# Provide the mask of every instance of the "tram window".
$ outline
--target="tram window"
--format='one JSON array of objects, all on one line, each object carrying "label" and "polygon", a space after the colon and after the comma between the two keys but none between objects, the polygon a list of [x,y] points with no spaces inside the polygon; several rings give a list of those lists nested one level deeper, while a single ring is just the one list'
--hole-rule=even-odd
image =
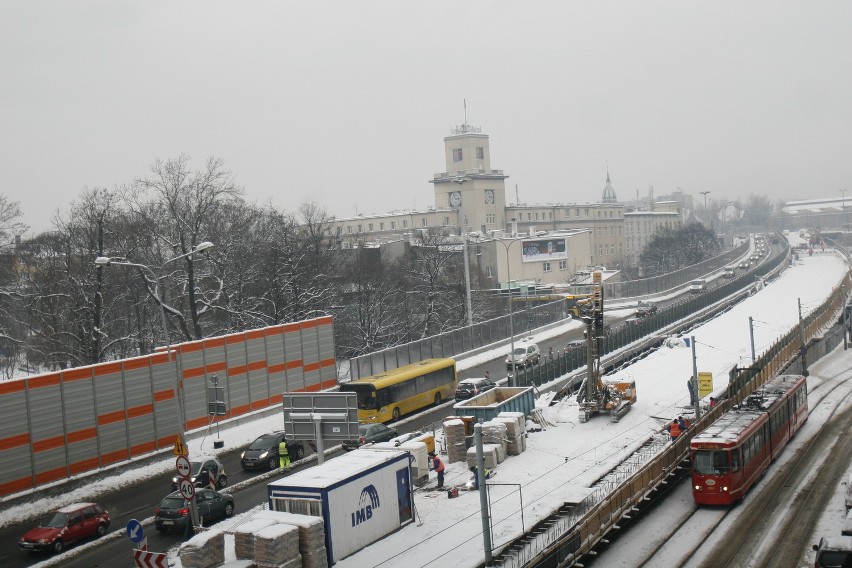
[{"label": "tram window", "polygon": [[713,456],[715,452],[705,451],[697,451],[695,455],[693,468],[698,474],[705,475],[713,473]]},{"label": "tram window", "polygon": [[727,473],[728,466],[727,461],[727,453],[723,452],[714,452],[713,459],[713,468],[715,474],[723,474]]},{"label": "tram window", "polygon": [[730,452],[731,466],[731,472],[735,472],[739,471],[740,467],[740,452],[738,448],[736,448]]}]

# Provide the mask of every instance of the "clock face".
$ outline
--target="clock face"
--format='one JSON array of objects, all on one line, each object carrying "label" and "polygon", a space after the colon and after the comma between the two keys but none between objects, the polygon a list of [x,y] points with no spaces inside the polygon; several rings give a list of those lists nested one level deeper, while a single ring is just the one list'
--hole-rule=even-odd
[{"label": "clock face", "polygon": [[454,207],[457,207],[461,205],[462,201],[461,193],[458,191],[454,191],[456,192],[451,192],[449,197],[450,205]]},{"label": "clock face", "polygon": [[493,204],[494,202],[494,191],[490,189],[486,189],[488,190],[485,190],[485,203],[488,204]]}]

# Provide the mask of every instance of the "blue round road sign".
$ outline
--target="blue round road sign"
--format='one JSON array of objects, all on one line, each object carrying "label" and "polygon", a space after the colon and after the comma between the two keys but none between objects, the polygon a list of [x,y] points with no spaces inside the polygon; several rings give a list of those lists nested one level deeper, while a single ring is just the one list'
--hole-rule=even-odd
[{"label": "blue round road sign", "polygon": [[142,541],[144,537],[143,527],[139,521],[135,519],[131,519],[128,523],[126,529],[127,535],[130,540],[135,543],[138,543]]}]

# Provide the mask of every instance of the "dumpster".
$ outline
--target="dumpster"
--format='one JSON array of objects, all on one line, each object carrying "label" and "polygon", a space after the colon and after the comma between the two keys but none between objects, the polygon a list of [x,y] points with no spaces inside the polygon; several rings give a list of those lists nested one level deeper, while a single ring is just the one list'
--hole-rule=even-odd
[{"label": "dumpster", "polygon": [[453,408],[456,415],[473,417],[482,422],[491,420],[506,411],[519,412],[526,416],[531,412],[535,405],[535,397],[532,387],[497,387],[472,398],[455,404]]}]

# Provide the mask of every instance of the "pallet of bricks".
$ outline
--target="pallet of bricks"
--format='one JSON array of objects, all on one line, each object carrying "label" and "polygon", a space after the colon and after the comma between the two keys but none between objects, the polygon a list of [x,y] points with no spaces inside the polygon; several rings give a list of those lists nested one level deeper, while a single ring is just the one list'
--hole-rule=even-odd
[{"label": "pallet of bricks", "polygon": [[181,563],[184,568],[215,568],[220,566],[224,563],[225,557],[224,533],[220,530],[212,529],[199,533],[181,545],[179,551],[179,556]]},{"label": "pallet of bricks", "polygon": [[302,568],[302,559],[299,549],[298,527],[292,525],[277,523],[261,529],[255,533],[254,550],[254,559],[258,568]]},{"label": "pallet of bricks", "polygon": [[[297,529],[297,547],[301,560],[301,567],[306,568],[328,568],[328,557],[325,542],[324,520],[320,517],[283,512],[263,510],[257,513],[254,517],[255,521],[271,520],[277,523],[290,525]],[[258,561],[258,568],[267,568],[262,566],[256,555],[254,560]]]},{"label": "pallet of bricks", "polygon": [[507,446],[507,454],[511,456],[519,455],[526,450],[525,418],[523,413],[506,411],[498,414],[494,421],[498,421],[506,424]]}]

